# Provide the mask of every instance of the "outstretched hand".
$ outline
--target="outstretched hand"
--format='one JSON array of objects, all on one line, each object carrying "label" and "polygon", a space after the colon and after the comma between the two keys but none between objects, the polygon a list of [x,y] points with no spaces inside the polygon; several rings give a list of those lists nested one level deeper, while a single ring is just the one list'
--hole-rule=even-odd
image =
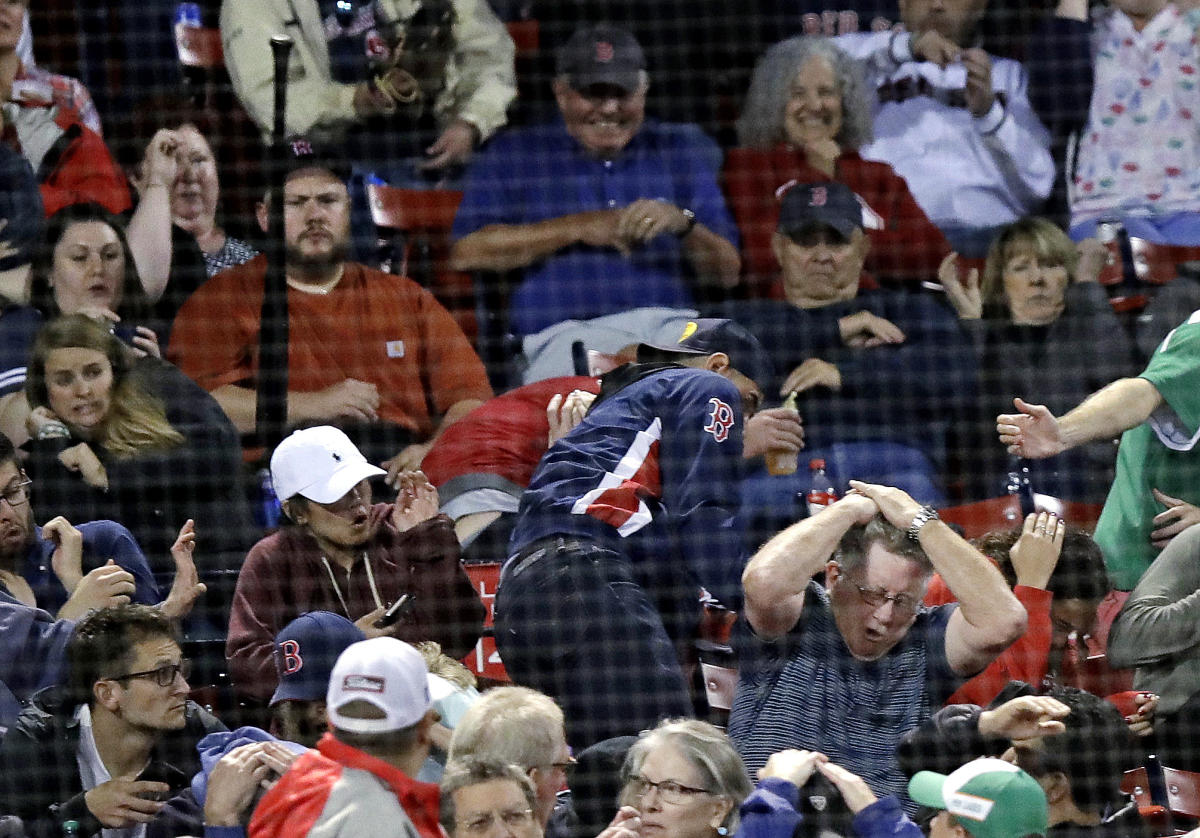
[{"label": "outstretched hand", "polygon": [[938,270],[938,277],[949,301],[960,319],[967,320],[981,319],[983,308],[978,269],[973,267],[969,270],[965,284],[959,280],[957,263],[959,256],[956,252],[951,252],[942,261]]},{"label": "outstretched hand", "polygon": [[1067,528],[1065,522],[1052,513],[1043,511],[1026,516],[1021,535],[1010,550],[1010,558],[1018,585],[1041,589],[1045,589],[1059,560]]},{"label": "outstretched hand", "polygon": [[439,508],[439,498],[437,489],[432,485],[424,473],[420,471],[400,472],[398,479],[398,493],[392,511],[392,521],[398,531],[404,532],[437,515]]},{"label": "outstretched hand", "polygon": [[999,414],[996,419],[996,427],[1000,442],[1006,446],[1008,453],[1021,457],[1039,459],[1054,456],[1066,450],[1057,418],[1044,405],[1030,404],[1019,398],[1014,398],[1014,404],[1019,412],[1015,414]]},{"label": "outstretched hand", "polygon": [[178,620],[190,613],[196,601],[207,589],[205,584],[200,581],[194,558],[196,540],[194,520],[189,518],[182,527],[170,551],[175,567],[175,574],[172,585],[167,597],[159,606],[162,613],[170,619]]},{"label": "outstretched hand", "polygon": [[1065,729],[1063,721],[1071,712],[1070,707],[1055,699],[1043,696],[1023,696],[1011,700],[993,709],[983,711],[979,718],[979,732],[984,736],[1014,740],[1038,738],[1062,733]]}]

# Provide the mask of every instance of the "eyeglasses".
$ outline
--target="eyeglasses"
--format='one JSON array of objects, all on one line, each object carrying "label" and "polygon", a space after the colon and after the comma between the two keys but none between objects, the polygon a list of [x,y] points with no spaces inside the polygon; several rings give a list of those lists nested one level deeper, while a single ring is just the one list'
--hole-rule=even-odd
[{"label": "eyeglasses", "polygon": [[182,675],[185,681],[191,674],[191,662],[183,659],[180,663],[172,664],[166,664],[155,669],[132,673],[114,677],[106,680],[121,681],[130,679],[151,678],[161,687],[168,687],[173,685],[178,675]]},{"label": "eyeglasses", "polygon": [[714,793],[706,789],[692,787],[670,780],[658,782],[653,782],[640,775],[634,775],[629,779],[626,789],[635,799],[643,799],[652,789],[658,791],[661,800],[667,803],[675,805],[684,805],[697,795],[710,795]]},{"label": "eyeglasses", "polygon": [[489,832],[498,818],[508,829],[517,830],[533,824],[533,809],[524,809],[512,809],[501,811],[492,811],[473,815],[468,818],[456,820],[458,824],[467,834],[478,835],[483,835]]},{"label": "eyeglasses", "polygon": [[11,484],[0,493],[0,497],[12,507],[16,507],[28,502],[30,495],[29,488],[32,484],[32,480],[27,478],[19,482]]},{"label": "eyeglasses", "polygon": [[856,583],[852,583],[857,590],[862,601],[874,609],[878,609],[890,601],[896,613],[907,617],[915,614],[921,605],[920,600],[908,594],[890,594],[884,589],[866,587]]},{"label": "eyeglasses", "polygon": [[577,765],[577,760],[572,756],[568,756],[566,760],[564,761],[550,763],[548,767],[560,770],[569,775],[573,772]]}]

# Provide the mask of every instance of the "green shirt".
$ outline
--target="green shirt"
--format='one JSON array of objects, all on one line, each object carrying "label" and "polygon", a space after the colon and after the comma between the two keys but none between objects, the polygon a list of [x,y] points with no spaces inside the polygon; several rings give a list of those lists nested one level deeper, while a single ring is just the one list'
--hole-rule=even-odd
[{"label": "green shirt", "polygon": [[1095,540],[1102,548],[1113,586],[1120,590],[1132,590],[1158,552],[1150,542],[1154,516],[1163,510],[1151,494],[1153,489],[1200,506],[1200,414],[1200,310],[1166,337],[1140,376],[1155,386],[1165,402],[1148,421],[1125,432],[1120,443],[1114,480],[1095,531]]}]

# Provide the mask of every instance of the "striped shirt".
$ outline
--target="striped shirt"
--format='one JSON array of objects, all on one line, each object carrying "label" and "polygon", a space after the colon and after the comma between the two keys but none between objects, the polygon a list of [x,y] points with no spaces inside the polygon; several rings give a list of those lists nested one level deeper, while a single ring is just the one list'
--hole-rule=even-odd
[{"label": "striped shirt", "polygon": [[752,775],[777,751],[792,748],[821,751],[838,764],[861,776],[878,796],[893,794],[906,802],[906,779],[898,768],[895,752],[899,740],[937,709],[962,680],[951,669],[945,654],[945,629],[955,604],[922,611],[905,637],[883,658],[870,662],[854,659],[836,626],[827,592],[817,582],[810,583],[799,621],[787,635],[772,642],[760,640],[741,622],[735,639],[740,663],[740,679],[727,729]]}]

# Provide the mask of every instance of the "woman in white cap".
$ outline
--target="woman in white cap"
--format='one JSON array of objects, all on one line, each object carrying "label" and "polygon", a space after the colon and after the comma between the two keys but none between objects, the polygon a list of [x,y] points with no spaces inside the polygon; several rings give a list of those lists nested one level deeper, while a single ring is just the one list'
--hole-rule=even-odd
[{"label": "woman in white cap", "polygon": [[[323,610],[341,614],[356,624],[368,637],[390,635],[411,642],[434,639],[451,657],[460,658],[473,647],[481,632],[484,608],[460,564],[459,546],[450,519],[438,514],[438,493],[421,472],[402,473],[394,503],[373,503],[370,479],[386,472],[370,464],[342,431],[326,425],[296,431],[276,447],[271,459],[272,482],[290,524],[256,544],[245,558],[234,597],[226,651],[235,685],[244,695],[267,700],[277,685],[272,655],[273,638],[288,622],[309,611]],[[392,624],[379,625],[387,610],[406,596]]]}]

